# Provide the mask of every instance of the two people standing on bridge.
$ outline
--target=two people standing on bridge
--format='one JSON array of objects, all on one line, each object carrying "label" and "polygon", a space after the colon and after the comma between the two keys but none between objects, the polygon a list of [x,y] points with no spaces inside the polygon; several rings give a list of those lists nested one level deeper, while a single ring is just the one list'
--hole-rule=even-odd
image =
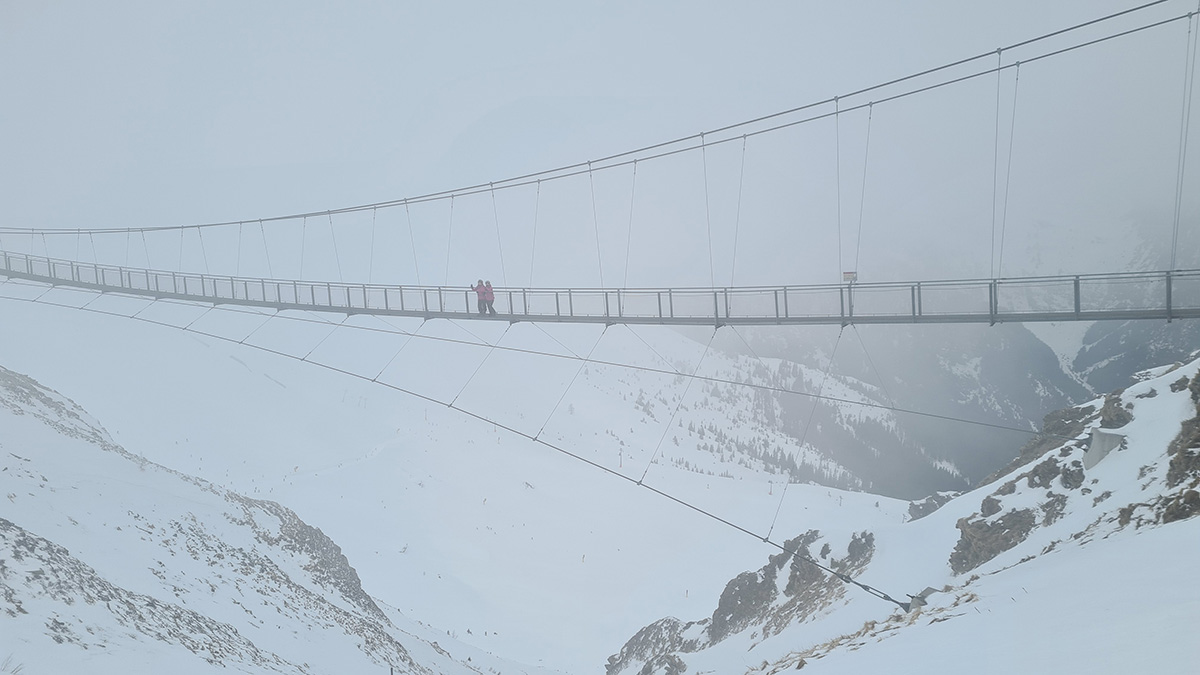
[{"label": "two people standing on bridge", "polygon": [[493,315],[497,314],[493,306],[495,295],[490,281],[484,282],[481,278],[471,289],[476,292],[478,312],[482,315],[488,314]]}]

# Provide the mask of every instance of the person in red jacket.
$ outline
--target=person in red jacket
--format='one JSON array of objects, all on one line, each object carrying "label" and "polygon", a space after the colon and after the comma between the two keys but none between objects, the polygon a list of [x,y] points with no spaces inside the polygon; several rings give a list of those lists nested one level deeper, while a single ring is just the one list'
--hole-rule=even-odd
[{"label": "person in red jacket", "polygon": [[491,315],[496,315],[497,313],[493,305],[495,297],[495,294],[489,279],[486,283],[485,286],[484,300],[486,304],[486,308]]},{"label": "person in red jacket", "polygon": [[472,286],[471,290],[475,291],[477,295],[477,306],[479,314],[486,314],[488,306],[487,299],[488,294],[491,293],[490,286],[485,286],[483,280],[479,279],[476,285]]}]

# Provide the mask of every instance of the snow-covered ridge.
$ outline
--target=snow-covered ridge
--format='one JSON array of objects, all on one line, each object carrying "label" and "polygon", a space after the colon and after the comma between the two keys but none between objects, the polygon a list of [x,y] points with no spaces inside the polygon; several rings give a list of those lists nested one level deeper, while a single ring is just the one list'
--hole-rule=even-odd
[{"label": "snow-covered ridge", "polygon": [[[22,375],[0,367],[0,603],[0,656],[43,672],[64,672],[86,662],[110,671],[171,672],[262,672],[305,673],[388,670],[409,673],[475,673],[479,667],[456,659],[436,643],[419,635],[430,631],[396,613],[385,613],[362,588],[359,577],[336,543],[278,503],[245,497],[137,457],[114,443],[106,431],[72,401]],[[502,663],[472,649],[475,663]]]},{"label": "snow-covered ridge", "polygon": [[[800,555],[776,554],[762,568],[731,579],[711,617],[687,622],[668,617],[641,630],[608,660],[608,675],[698,672],[781,672],[822,660],[821,672],[865,672],[905,658],[949,665],[968,655],[945,642],[945,635],[970,625],[970,631],[1004,633],[1011,622],[1030,627],[1026,655],[1052,651],[1064,629],[1080,612],[1089,616],[1078,623],[1092,633],[1091,652],[1073,664],[1100,663],[1103,672],[1126,672],[1117,663],[1135,664],[1119,645],[1142,640],[1154,650],[1160,672],[1190,672],[1188,627],[1200,616],[1200,591],[1164,583],[1129,583],[1131,599],[1118,613],[1099,618],[1077,591],[1080,583],[1094,584],[1098,593],[1113,593],[1113,586],[1145,576],[1129,560],[1142,558],[1144,546],[1171,553],[1155,560],[1157,578],[1170,578],[1177,566],[1181,574],[1199,552],[1200,476],[1200,359],[1148,371],[1128,388],[1048,416],[1043,433],[1028,444],[1013,465],[979,488],[957,496],[946,494],[911,506],[911,519],[902,525],[861,523],[863,529],[848,531],[810,529],[785,544]],[[800,559],[803,555],[897,596],[902,589],[913,595],[911,611],[900,610],[843,584]],[[991,662],[971,665],[983,672],[1015,672],[1028,657],[1014,651]],[[1053,601],[1017,596],[1012,589],[1041,588]],[[1139,619],[1143,610],[1165,612],[1166,619],[1148,623]],[[1122,637],[1105,644],[1108,633]]]}]

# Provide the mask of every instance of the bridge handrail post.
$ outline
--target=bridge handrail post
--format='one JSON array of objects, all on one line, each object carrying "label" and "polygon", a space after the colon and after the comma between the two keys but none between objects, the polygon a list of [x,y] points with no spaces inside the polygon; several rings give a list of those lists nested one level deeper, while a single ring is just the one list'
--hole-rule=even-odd
[{"label": "bridge handrail post", "polygon": [[995,280],[991,280],[988,285],[989,299],[989,325],[995,325],[997,312],[998,296],[997,282]]},{"label": "bridge handrail post", "polygon": [[660,320],[663,318],[662,291],[657,291],[656,294],[658,313],[658,317]]},{"label": "bridge handrail post", "polygon": [[673,289],[668,289],[668,306],[670,318],[674,318],[673,293]]},{"label": "bridge handrail post", "polygon": [[783,302],[784,318],[790,318],[790,312],[788,287],[784,286],[782,290],[783,292]]},{"label": "bridge handrail post", "polygon": [[714,318],[715,324],[718,328],[721,325],[720,320],[720,314],[719,293],[718,289],[713,291],[714,309]]},{"label": "bridge handrail post", "polygon": [[573,296],[572,289],[567,289],[568,304],[569,316],[574,318],[573,305]]},{"label": "bridge handrail post", "polygon": [[1073,280],[1074,311],[1075,316],[1078,318],[1081,312],[1081,283],[1080,278],[1077,274]]},{"label": "bridge handrail post", "polygon": [[774,301],[775,313],[776,322],[778,323],[780,319],[779,289],[773,289],[773,297]]},{"label": "bridge handrail post", "polygon": [[555,317],[561,317],[561,313],[560,292],[557,290],[554,291],[555,307]]},{"label": "bridge handrail post", "polygon": [[523,288],[522,287],[521,291],[523,303],[523,307],[524,313],[527,317],[529,314],[529,306],[528,302],[527,289]]},{"label": "bridge handrail post", "polygon": [[1166,312],[1167,322],[1169,323],[1173,320],[1172,301],[1172,270],[1166,270],[1165,275]]}]

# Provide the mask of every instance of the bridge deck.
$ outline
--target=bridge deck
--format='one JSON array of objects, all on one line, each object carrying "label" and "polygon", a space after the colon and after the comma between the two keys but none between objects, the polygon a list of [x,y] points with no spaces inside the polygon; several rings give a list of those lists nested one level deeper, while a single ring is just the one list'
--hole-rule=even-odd
[{"label": "bridge deck", "polygon": [[567,289],[496,288],[496,317],[477,314],[475,292],[463,287],[403,286],[270,279],[164,271],[71,261],[18,253],[0,252],[0,276],[100,291],[166,299],[299,310],[406,317],[569,323],[688,325],[828,325],[930,323],[979,323],[1200,318],[1200,270],[1190,270],[992,279],[719,288]]}]

